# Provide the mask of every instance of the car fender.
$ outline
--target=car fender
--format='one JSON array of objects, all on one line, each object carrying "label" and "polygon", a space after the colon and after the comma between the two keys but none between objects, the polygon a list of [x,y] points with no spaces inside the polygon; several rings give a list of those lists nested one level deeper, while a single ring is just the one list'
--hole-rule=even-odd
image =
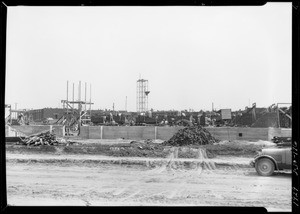
[{"label": "car fender", "polygon": [[271,160],[273,161],[271,162],[273,162],[275,166],[275,170],[278,170],[278,165],[276,161],[272,156],[266,155],[261,155],[257,157],[254,159],[255,164],[259,159],[263,158],[267,158]]}]

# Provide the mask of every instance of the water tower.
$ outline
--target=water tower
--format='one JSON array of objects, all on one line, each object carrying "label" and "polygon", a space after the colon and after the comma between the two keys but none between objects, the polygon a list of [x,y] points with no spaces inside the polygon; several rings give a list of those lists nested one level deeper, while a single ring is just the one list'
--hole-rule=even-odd
[{"label": "water tower", "polygon": [[148,94],[151,92],[148,89],[148,80],[142,79],[138,79],[137,82],[137,99],[136,97],[137,103],[137,112],[146,113],[144,112],[148,111]]}]

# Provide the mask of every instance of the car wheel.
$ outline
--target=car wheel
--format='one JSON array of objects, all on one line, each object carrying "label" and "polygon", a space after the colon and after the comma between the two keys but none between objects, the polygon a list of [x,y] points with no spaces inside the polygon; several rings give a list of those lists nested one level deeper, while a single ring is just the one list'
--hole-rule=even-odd
[{"label": "car wheel", "polygon": [[269,159],[267,158],[263,158],[261,159],[260,159],[256,162],[255,167],[258,174],[264,176],[269,176],[273,174],[274,172],[275,167],[274,163]]}]

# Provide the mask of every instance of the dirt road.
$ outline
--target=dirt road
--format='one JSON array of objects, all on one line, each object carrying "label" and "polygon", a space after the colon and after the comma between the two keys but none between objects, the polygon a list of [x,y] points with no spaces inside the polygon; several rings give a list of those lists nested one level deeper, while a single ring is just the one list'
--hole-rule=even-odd
[{"label": "dirt road", "polygon": [[100,206],[139,205],[172,206],[176,205],[193,206],[261,206],[265,207],[270,211],[291,211],[291,174],[279,174],[269,177],[262,177],[257,175],[254,169],[250,168],[228,168],[224,167],[213,170],[199,168],[186,170],[168,168],[164,166],[153,168],[148,168],[144,166],[133,165],[99,164],[98,166],[86,164],[73,166],[61,164],[24,162],[23,163],[7,162],[7,186],[8,204],[13,205],[61,205]]}]

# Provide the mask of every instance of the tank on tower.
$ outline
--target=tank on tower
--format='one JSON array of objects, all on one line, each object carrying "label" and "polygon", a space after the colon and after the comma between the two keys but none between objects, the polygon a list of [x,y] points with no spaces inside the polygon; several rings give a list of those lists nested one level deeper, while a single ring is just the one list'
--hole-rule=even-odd
[{"label": "tank on tower", "polygon": [[137,112],[144,113],[148,111],[148,94],[151,92],[148,89],[148,80],[142,79],[138,79],[137,82],[137,99],[136,97],[137,105]]}]

